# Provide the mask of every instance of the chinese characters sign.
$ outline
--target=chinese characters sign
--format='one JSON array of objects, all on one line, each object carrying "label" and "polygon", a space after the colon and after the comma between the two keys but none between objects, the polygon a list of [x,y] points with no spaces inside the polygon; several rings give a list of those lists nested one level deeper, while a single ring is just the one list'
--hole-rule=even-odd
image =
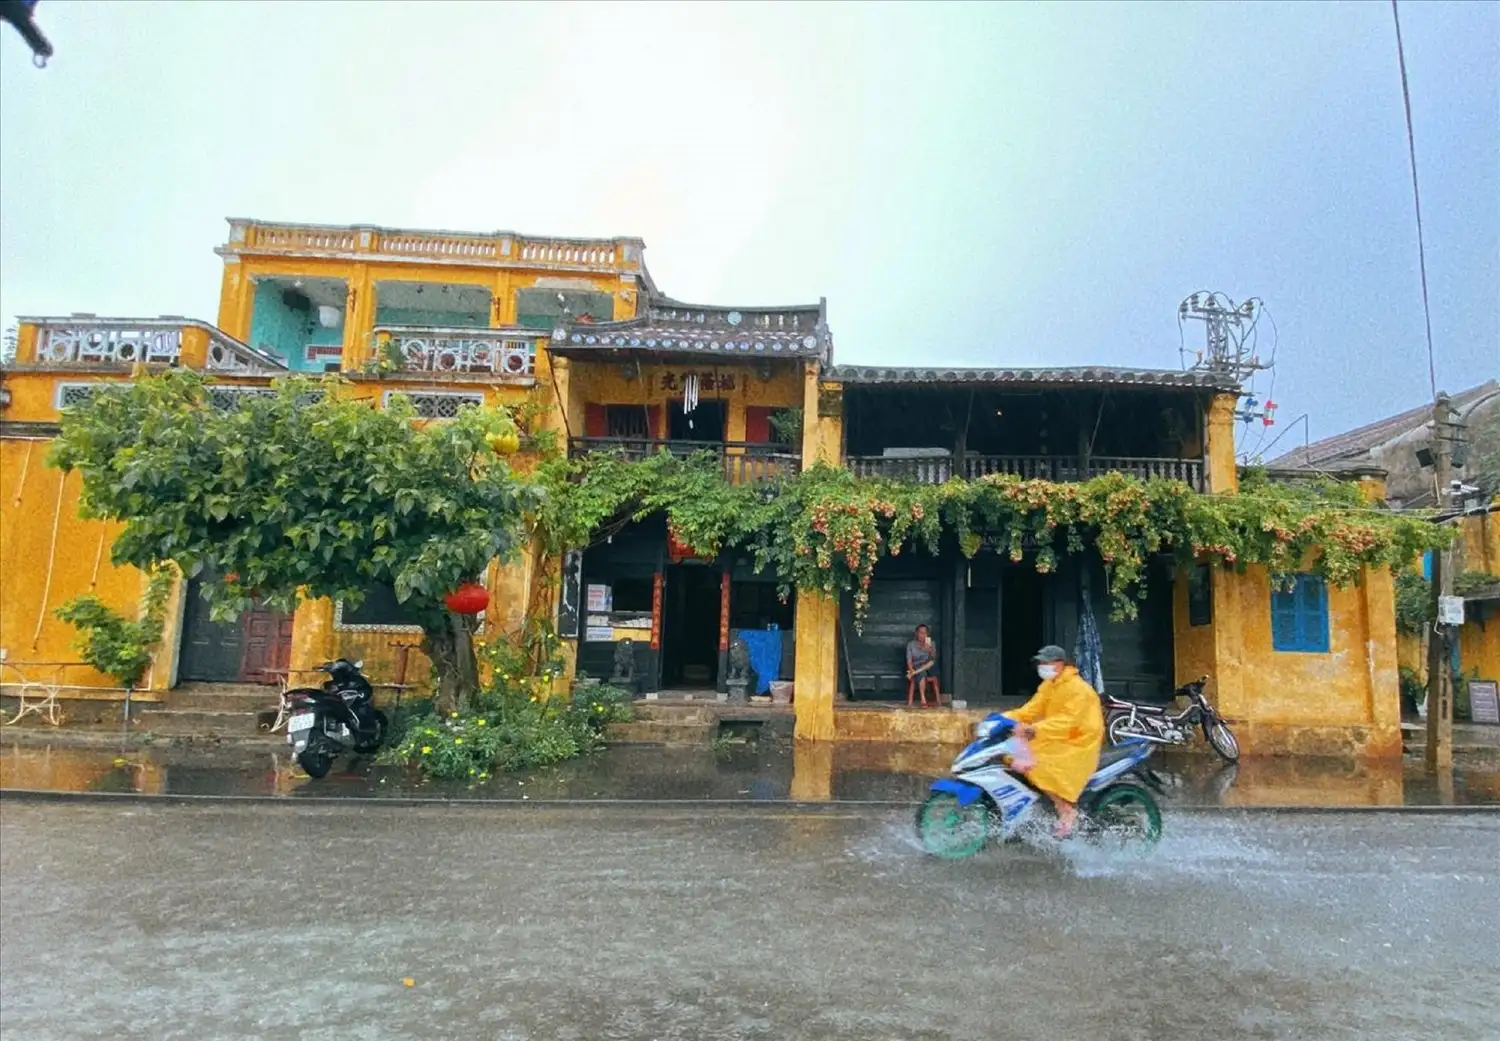
[{"label": "chinese characters sign", "polygon": [[669,392],[678,392],[684,390],[689,376],[696,375],[698,379],[700,392],[721,391],[732,391],[736,389],[736,373],[716,373],[712,371],[694,372],[666,372],[657,377],[660,389]]}]

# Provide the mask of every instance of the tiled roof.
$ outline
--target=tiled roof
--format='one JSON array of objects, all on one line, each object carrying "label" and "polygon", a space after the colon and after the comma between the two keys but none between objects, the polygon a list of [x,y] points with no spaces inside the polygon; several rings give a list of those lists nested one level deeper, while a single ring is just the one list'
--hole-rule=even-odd
[{"label": "tiled roof", "polygon": [[[1355,464],[1375,448],[1403,435],[1427,426],[1431,419],[1433,406],[1429,403],[1355,429],[1292,450],[1265,463],[1268,467],[1287,468],[1318,467],[1322,469],[1338,469],[1337,463]],[[1500,392],[1500,382],[1492,380],[1451,396],[1451,407],[1461,412],[1488,394]]]},{"label": "tiled roof", "polygon": [[561,355],[619,351],[717,355],[742,358],[793,357],[826,359],[832,346],[823,303],[789,307],[750,307],[698,306],[661,298],[650,300],[643,316],[623,322],[577,324],[554,331],[550,351]]},{"label": "tiled roof", "polygon": [[1224,375],[1200,371],[1154,370],[1108,367],[1032,368],[938,368],[872,367],[844,365],[831,367],[824,376],[828,380],[845,384],[1006,385],[1016,384],[1039,385],[1067,385],[1183,387],[1233,391],[1239,388],[1233,379]]}]

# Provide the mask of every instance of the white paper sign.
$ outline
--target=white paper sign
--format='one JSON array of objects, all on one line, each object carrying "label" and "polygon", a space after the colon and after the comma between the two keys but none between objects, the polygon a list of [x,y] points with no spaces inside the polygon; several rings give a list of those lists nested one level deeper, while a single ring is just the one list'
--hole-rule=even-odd
[{"label": "white paper sign", "polygon": [[588,584],[587,589],[586,610],[591,613],[596,612],[608,612],[612,611],[611,596],[611,590],[608,585],[598,584]]},{"label": "white paper sign", "polygon": [[1465,619],[1464,602],[1463,597],[1449,596],[1440,596],[1438,608],[1439,623],[1445,625],[1462,625]]},{"label": "white paper sign", "polygon": [[588,642],[613,642],[613,628],[606,626],[600,627],[590,626],[586,628],[585,639]]}]

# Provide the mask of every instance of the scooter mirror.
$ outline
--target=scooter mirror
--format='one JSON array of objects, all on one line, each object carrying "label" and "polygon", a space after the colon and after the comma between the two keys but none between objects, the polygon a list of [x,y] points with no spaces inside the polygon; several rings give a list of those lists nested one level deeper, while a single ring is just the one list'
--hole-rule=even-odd
[{"label": "scooter mirror", "polygon": [[363,660],[358,660],[353,663],[355,670],[362,670],[363,664]]}]

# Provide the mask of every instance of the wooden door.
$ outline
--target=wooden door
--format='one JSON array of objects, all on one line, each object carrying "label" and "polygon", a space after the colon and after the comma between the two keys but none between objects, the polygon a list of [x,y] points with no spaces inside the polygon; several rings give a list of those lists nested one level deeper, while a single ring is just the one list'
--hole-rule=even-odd
[{"label": "wooden door", "polygon": [[242,616],[243,648],[238,677],[242,682],[272,684],[281,679],[275,670],[286,670],[289,664],[292,638],[293,620],[292,615],[257,607]]},{"label": "wooden door", "polygon": [[233,682],[240,678],[243,655],[242,626],[237,622],[217,622],[211,619],[208,602],[203,598],[199,581],[195,578],[188,583],[179,671],[180,679],[186,681]]}]

